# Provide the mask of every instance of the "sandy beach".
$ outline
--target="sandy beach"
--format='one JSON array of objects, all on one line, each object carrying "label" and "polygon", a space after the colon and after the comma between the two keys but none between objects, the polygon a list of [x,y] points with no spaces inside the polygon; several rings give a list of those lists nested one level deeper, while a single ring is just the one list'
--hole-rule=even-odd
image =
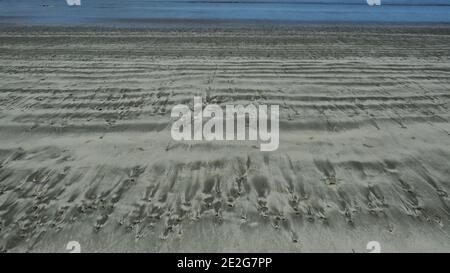
[{"label": "sandy beach", "polygon": [[[65,252],[68,241],[79,241],[83,252],[206,252],[248,251],[253,252],[367,252],[368,241],[379,241],[383,252],[450,252],[450,26],[307,26],[297,27],[198,29],[122,29],[35,27],[0,27],[0,252]],[[275,152],[260,152],[258,143],[246,141],[178,142],[171,140],[171,110],[174,105],[192,103],[193,96],[201,96],[206,102],[220,104],[274,104],[280,106],[280,146]]]}]

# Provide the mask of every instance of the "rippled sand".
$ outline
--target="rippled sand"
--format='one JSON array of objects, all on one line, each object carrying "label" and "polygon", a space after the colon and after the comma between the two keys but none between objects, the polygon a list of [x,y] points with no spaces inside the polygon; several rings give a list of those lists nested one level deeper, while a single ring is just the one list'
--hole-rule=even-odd
[{"label": "rippled sand", "polygon": [[[112,251],[278,251],[301,252],[321,251],[366,252],[367,241],[379,241],[382,251],[450,251],[450,27],[305,27],[284,29],[122,30],[42,28],[1,28],[0,36],[0,251],[65,252],[68,241],[78,241],[85,252]],[[256,142],[173,142],[170,136],[170,110],[177,103],[192,103],[193,95],[202,95],[205,102],[221,104],[280,104],[280,148],[275,152],[261,152]]]}]

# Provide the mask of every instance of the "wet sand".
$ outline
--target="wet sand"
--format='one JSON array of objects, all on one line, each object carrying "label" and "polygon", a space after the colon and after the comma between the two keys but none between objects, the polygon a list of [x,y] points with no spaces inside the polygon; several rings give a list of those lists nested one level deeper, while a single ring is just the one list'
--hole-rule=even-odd
[{"label": "wet sand", "polygon": [[[0,250],[10,252],[65,252],[68,241],[79,241],[83,252],[137,251],[164,252],[191,251],[366,252],[367,241],[379,241],[382,251],[450,251],[450,27],[321,27],[306,26],[296,28],[147,30],[39,28],[0,28]],[[276,152],[261,152],[256,142],[173,142],[170,135],[172,105],[192,103],[194,95],[202,96],[206,102],[221,104],[280,104],[280,146]]]}]

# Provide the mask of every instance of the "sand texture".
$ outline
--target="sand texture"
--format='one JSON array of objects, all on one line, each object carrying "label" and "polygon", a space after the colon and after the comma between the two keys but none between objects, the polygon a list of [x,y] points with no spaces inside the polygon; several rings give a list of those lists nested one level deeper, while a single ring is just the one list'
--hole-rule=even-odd
[{"label": "sand texture", "polygon": [[[67,252],[65,246],[70,241],[79,241],[84,252],[119,251],[177,252],[188,251],[366,252],[367,241],[379,241],[383,251],[450,251],[450,27],[308,27],[269,29],[130,30],[41,28],[0,28],[0,250],[10,252]],[[172,106],[180,103],[192,104],[194,95],[203,96],[205,103],[230,104],[276,104],[280,106],[280,146],[276,152],[260,152],[258,143],[246,141],[216,142],[174,142],[170,136]]]}]

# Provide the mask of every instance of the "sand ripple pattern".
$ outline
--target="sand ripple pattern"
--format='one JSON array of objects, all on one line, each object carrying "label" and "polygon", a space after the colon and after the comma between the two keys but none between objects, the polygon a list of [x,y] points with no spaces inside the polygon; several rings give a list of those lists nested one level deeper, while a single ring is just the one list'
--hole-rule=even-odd
[{"label": "sand ripple pattern", "polygon": [[[450,30],[446,28],[411,27],[359,28],[306,27],[297,29],[266,30],[262,29],[194,30],[121,30],[34,28],[0,29],[0,251],[64,251],[67,241],[78,240],[85,251],[364,251],[367,241],[378,240],[385,251],[450,251]],[[192,104],[193,95],[203,96],[205,102],[220,104],[280,104],[280,148],[276,152],[261,153],[256,142],[174,142],[170,140],[171,107],[180,103]]]}]

